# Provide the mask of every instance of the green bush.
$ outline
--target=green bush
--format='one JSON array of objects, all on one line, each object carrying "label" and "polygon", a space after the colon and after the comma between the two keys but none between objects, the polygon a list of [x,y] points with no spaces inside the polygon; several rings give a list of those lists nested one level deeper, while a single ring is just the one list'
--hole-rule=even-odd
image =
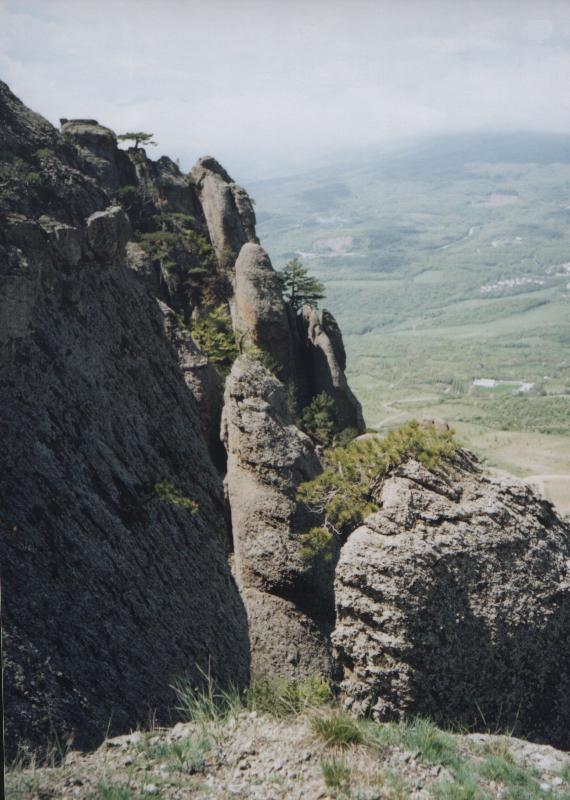
[{"label": "green bush", "polygon": [[335,401],[325,392],[323,392],[313,398],[309,404],[303,410],[298,420],[299,427],[313,439],[318,443],[327,446],[332,443],[334,435],[340,430],[336,418]]},{"label": "green bush", "polygon": [[234,361],[239,354],[235,340],[229,308],[226,304],[222,304],[206,316],[192,323],[191,334],[195,341],[208,356],[216,368],[224,375],[228,374]]},{"label": "green bush", "polygon": [[302,544],[300,551],[301,560],[308,561],[320,556],[326,561],[330,561],[334,553],[334,544],[335,538],[332,532],[323,527],[314,527],[300,537]]},{"label": "green bush", "polygon": [[156,496],[163,502],[176,507],[191,510],[192,513],[197,513],[199,506],[196,501],[184,495],[172,484],[166,481],[155,483]]},{"label": "green bush", "polygon": [[443,466],[445,459],[452,457],[458,446],[451,431],[439,431],[435,425],[421,425],[416,421],[412,421],[382,438],[360,439],[349,443],[346,447],[336,447],[325,452],[325,471],[312,481],[302,484],[298,491],[298,499],[314,512],[324,516],[324,528],[335,535],[345,535],[362,523],[365,517],[378,508],[375,501],[379,482],[389,471],[409,457],[415,458],[431,470]]},{"label": "green bush", "polygon": [[278,375],[282,368],[281,364],[272,355],[255,344],[249,343],[245,343],[243,349],[244,353],[260,363],[271,373],[276,376]]}]

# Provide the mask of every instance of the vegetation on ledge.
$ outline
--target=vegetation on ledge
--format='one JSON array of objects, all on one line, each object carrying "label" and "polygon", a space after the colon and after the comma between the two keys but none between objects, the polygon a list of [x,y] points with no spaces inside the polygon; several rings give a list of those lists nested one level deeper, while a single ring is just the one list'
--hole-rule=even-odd
[{"label": "vegetation on ledge", "polygon": [[334,535],[344,537],[362,523],[366,516],[376,510],[376,496],[379,482],[389,471],[409,458],[414,458],[431,470],[443,466],[445,459],[452,457],[459,446],[451,430],[440,430],[435,424],[421,424],[416,421],[411,421],[383,438],[369,438],[353,440],[343,447],[338,446],[328,450],[325,455],[325,471],[315,479],[299,486],[298,497],[311,511],[324,516],[323,528],[312,528],[303,538],[303,553],[305,557],[311,557],[329,546]]}]

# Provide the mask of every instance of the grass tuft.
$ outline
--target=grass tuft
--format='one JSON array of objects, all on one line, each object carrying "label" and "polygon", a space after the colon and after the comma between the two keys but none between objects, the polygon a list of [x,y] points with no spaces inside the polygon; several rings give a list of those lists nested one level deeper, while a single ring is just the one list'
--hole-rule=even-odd
[{"label": "grass tuft", "polygon": [[139,796],[130,787],[119,784],[98,783],[95,794],[91,795],[90,800],[135,800]]},{"label": "grass tuft", "polygon": [[321,768],[325,784],[328,789],[346,789],[350,781],[350,769],[343,761],[334,758],[321,761]]},{"label": "grass tuft", "polygon": [[139,748],[149,760],[166,762],[171,769],[178,772],[193,774],[204,771],[207,757],[211,749],[211,741],[204,729],[200,728],[197,734],[178,741],[161,741],[150,743],[148,737],[144,738]]},{"label": "grass tuft", "polygon": [[446,766],[452,766],[458,763],[457,746],[453,735],[441,730],[430,721],[421,717],[411,722],[393,723],[372,723],[368,725],[368,736],[375,745],[398,747],[410,751],[419,752],[421,759],[428,763]]},{"label": "grass tuft", "polygon": [[280,678],[262,680],[254,683],[245,692],[233,687],[225,690],[216,687],[211,679],[207,676],[203,686],[196,687],[188,680],[180,679],[174,686],[178,701],[177,710],[182,712],[184,719],[203,725],[212,722],[222,722],[244,711],[254,711],[271,715],[278,718],[298,713],[304,710],[320,707],[332,701],[333,695],[329,682],[320,677],[312,677],[299,682]]},{"label": "grass tuft", "polygon": [[352,744],[360,744],[364,742],[364,736],[362,728],[359,722],[344,712],[336,711],[328,716],[317,716],[312,719],[312,727],[315,733],[329,746],[333,746],[346,747]]},{"label": "grass tuft", "polygon": [[299,681],[292,681],[279,678],[255,682],[246,693],[246,705],[249,710],[270,714],[275,717],[281,717],[300,712],[304,710],[319,707],[332,701],[333,695],[329,682],[319,676]]}]

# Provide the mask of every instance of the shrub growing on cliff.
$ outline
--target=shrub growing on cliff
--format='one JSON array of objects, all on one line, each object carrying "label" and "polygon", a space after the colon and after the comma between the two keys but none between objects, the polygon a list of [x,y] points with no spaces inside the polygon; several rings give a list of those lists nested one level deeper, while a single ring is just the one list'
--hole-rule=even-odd
[{"label": "shrub growing on cliff", "polygon": [[376,499],[379,483],[389,470],[401,463],[408,457],[413,457],[432,470],[443,464],[444,459],[452,456],[458,446],[451,431],[441,431],[434,425],[421,425],[413,420],[382,438],[363,439],[352,441],[345,447],[336,447],[327,451],[325,458],[326,469],[317,478],[299,486],[298,497],[312,511],[324,515],[324,529],[334,535],[343,536],[349,533],[377,508]]},{"label": "shrub growing on cliff", "polygon": [[192,337],[208,356],[216,368],[224,375],[228,374],[234,361],[238,355],[238,350],[235,339],[228,305],[222,304],[206,316],[194,322],[191,328]]},{"label": "shrub growing on cliff", "polygon": [[283,270],[278,272],[282,287],[283,293],[294,311],[298,310],[302,305],[307,304],[317,307],[318,301],[324,298],[324,293],[325,287],[319,280],[314,277],[309,275],[308,271],[297,258],[295,258],[286,264]]},{"label": "shrub growing on cliff", "polygon": [[304,408],[298,420],[299,427],[313,439],[318,443],[327,446],[331,444],[334,436],[338,429],[338,424],[336,420],[335,405],[333,398],[329,396],[326,392],[322,392],[311,400],[308,406]]},{"label": "shrub growing on cliff", "polygon": [[160,501],[178,508],[189,510],[194,514],[199,510],[199,506],[196,501],[182,494],[174,485],[167,481],[162,481],[155,484],[155,492]]}]

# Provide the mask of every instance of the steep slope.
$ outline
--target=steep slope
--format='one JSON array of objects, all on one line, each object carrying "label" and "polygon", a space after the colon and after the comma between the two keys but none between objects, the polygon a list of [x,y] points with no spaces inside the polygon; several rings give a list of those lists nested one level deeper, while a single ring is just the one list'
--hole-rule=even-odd
[{"label": "steep slope", "polygon": [[200,670],[209,671],[219,682],[248,682],[249,652],[246,613],[226,562],[227,524],[221,478],[213,466],[202,435],[197,403],[178,363],[178,353],[165,332],[163,316],[140,276],[126,266],[125,245],[132,229],[122,208],[113,205],[94,169],[45,121],[26,108],[0,83],[0,436],[1,558],[4,625],[6,741],[12,754],[20,744],[44,746],[51,736],[89,746],[108,730],[124,730],[153,716],[165,720],[174,699],[171,685],[180,674],[201,681]]},{"label": "steep slope", "polygon": [[[28,109],[0,83],[0,431],[4,445],[0,459],[7,735],[12,754],[21,745],[44,748],[51,737],[89,747],[108,729],[119,732],[153,717],[167,721],[174,705],[173,683],[181,674],[198,684],[207,672],[216,683],[242,685],[249,680],[251,658],[266,673],[273,665],[263,657],[263,632],[250,613],[255,606],[261,620],[274,615],[266,603],[280,604],[281,619],[300,640],[288,674],[302,661],[304,673],[331,671],[328,636],[333,614],[331,568],[318,577],[299,563],[290,587],[249,602],[251,645],[245,608],[226,561],[233,542],[229,519],[237,518],[236,551],[248,540],[259,543],[240,514],[239,480],[248,472],[246,446],[236,445],[242,402],[257,403],[255,385],[229,385],[226,436],[230,454],[229,501],[222,487],[227,455],[220,437],[224,376],[241,347],[259,360],[282,366],[282,384],[255,361],[247,369],[263,371],[265,384],[280,397],[272,431],[262,424],[256,444],[266,453],[281,425],[289,426],[289,446],[300,442],[307,458],[305,479],[321,469],[313,443],[294,426],[285,409],[288,390],[296,391],[303,405],[329,388],[343,424],[364,427],[359,406],[345,382],[343,341],[332,316],[323,314],[319,339],[288,306],[268,257],[258,245],[252,201],[212,157],[202,158],[187,176],[167,157],[152,162],[142,148],[118,149],[115,132],[92,119],[62,120],[61,133]],[[274,464],[274,500],[295,515],[296,480],[279,482],[280,463]],[[245,597],[263,591],[237,571]],[[281,543],[289,537],[288,521],[283,519]],[[306,603],[303,592],[318,593]],[[281,659],[280,644],[271,658]]]}]

